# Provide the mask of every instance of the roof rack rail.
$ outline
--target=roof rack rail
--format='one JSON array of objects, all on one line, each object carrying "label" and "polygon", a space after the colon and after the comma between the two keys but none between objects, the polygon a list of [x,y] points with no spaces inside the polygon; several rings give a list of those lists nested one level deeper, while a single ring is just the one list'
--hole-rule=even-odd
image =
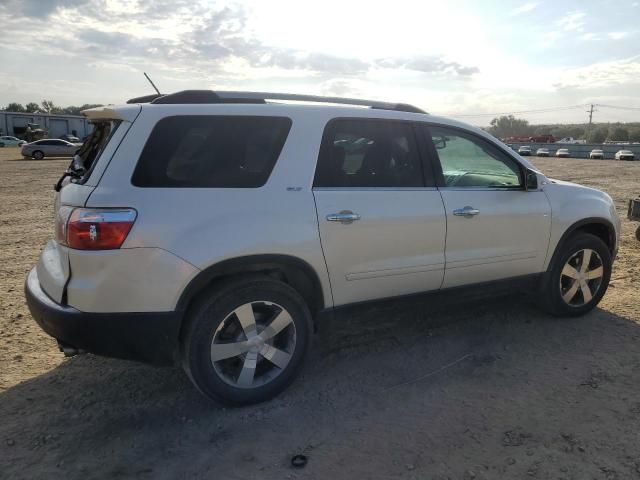
[{"label": "roof rack rail", "polygon": [[144,103],[148,103],[162,96],[161,94],[151,94],[149,95],[148,95],[137,97],[127,100],[126,104]]},{"label": "roof rack rail", "polygon": [[189,90],[185,90],[165,95],[151,95],[130,100],[128,103],[142,103],[149,102],[153,104],[204,104],[227,103],[266,103],[266,100],[277,100],[324,103],[351,105],[369,107],[375,109],[391,110],[415,113],[428,113],[416,107],[408,104],[348,98],[310,95],[281,93],[234,91]]}]

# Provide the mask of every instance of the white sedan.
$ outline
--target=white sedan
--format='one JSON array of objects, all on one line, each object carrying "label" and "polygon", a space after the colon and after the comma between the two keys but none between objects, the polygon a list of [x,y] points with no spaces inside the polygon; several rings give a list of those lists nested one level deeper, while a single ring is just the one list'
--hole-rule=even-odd
[{"label": "white sedan", "polygon": [[615,159],[618,160],[634,160],[634,153],[630,150],[619,150],[615,155]]},{"label": "white sedan", "polygon": [[0,149],[1,147],[10,146],[8,147],[16,146],[20,146],[27,143],[26,141],[17,138],[12,136],[0,136]]},{"label": "white sedan", "polygon": [[78,143],[71,143],[67,141],[59,139],[43,139],[22,145],[21,154],[26,158],[32,158],[38,160],[42,160],[45,156],[54,157],[65,157],[74,156],[79,150],[82,144]]},{"label": "white sedan", "polygon": [[590,151],[589,158],[591,159],[604,159],[604,153],[602,149],[594,149]]}]

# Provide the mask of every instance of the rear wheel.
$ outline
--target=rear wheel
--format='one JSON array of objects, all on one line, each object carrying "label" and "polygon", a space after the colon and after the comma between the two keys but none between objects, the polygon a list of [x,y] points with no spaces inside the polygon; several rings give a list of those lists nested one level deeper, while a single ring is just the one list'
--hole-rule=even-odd
[{"label": "rear wheel", "polygon": [[45,157],[44,152],[37,150],[32,153],[32,158],[37,160],[41,160]]},{"label": "rear wheel", "polygon": [[550,313],[560,316],[576,316],[585,314],[594,308],[600,301],[607,289],[611,275],[612,263],[611,255],[607,246],[601,239],[593,235],[585,233],[579,233],[569,238],[561,247],[561,250],[554,260],[551,270],[546,273],[542,287],[542,303]]},{"label": "rear wheel", "polygon": [[198,302],[191,313],[182,343],[182,356],[184,369],[199,390],[212,399],[231,405],[238,405],[262,402],[276,395],[286,388],[296,376],[302,364],[310,342],[311,326],[311,317],[308,307],[298,293],[285,283],[266,277],[255,277],[227,283]]}]

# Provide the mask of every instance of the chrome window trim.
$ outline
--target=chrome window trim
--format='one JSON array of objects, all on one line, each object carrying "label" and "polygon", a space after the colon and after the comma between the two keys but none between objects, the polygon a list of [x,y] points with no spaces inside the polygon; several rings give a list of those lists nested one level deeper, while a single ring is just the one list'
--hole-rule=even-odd
[{"label": "chrome window trim", "polygon": [[312,187],[312,191],[436,191],[439,189],[436,187]]},{"label": "chrome window trim", "polygon": [[463,187],[457,187],[454,186],[450,187],[437,187],[441,190],[450,191],[528,191],[522,187],[506,187],[502,188],[494,187],[481,187],[477,186]]}]

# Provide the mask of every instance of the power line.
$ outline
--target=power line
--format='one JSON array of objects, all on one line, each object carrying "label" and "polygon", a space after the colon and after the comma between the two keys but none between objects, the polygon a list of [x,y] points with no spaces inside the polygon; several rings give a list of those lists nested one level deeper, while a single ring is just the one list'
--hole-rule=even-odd
[{"label": "power line", "polygon": [[587,104],[578,105],[559,107],[550,107],[542,109],[515,111],[506,112],[488,113],[466,114],[454,114],[456,113],[442,114],[446,116],[461,117],[472,117],[493,116],[497,116],[515,114],[522,114],[545,113],[550,113],[556,111],[569,110],[581,108],[579,109],[586,108]]},{"label": "power line", "polygon": [[505,115],[537,114],[544,113],[551,113],[559,111],[566,111],[570,110],[588,108],[587,113],[590,113],[591,119],[594,112],[598,111],[594,107],[634,111],[640,111],[640,107],[627,107],[604,104],[581,104],[579,105],[557,107],[550,107],[541,109],[537,109],[514,111],[487,113],[464,114],[450,113],[441,114],[444,116],[459,117],[495,117]]},{"label": "power line", "polygon": [[618,106],[603,104],[596,104],[596,106],[601,107],[613,109],[628,110],[640,110],[640,107],[626,107]]}]

